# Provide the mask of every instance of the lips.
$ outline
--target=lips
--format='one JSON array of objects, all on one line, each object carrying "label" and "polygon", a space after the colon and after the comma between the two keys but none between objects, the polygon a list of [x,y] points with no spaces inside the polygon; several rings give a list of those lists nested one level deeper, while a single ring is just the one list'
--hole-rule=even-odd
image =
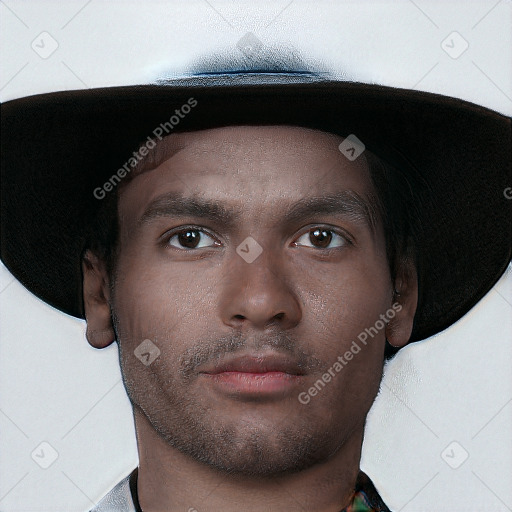
[{"label": "lips", "polygon": [[211,367],[204,369],[200,372],[212,375],[230,372],[257,374],[262,374],[274,372],[278,372],[291,375],[304,375],[305,373],[300,367],[299,363],[291,358],[275,354],[268,355],[250,355],[242,356],[218,362]]},{"label": "lips", "polygon": [[225,396],[239,400],[273,400],[280,399],[297,391],[297,387],[302,383],[305,373],[296,360],[277,354],[256,355],[252,354],[224,360],[202,370],[200,374],[212,385],[215,390]]}]

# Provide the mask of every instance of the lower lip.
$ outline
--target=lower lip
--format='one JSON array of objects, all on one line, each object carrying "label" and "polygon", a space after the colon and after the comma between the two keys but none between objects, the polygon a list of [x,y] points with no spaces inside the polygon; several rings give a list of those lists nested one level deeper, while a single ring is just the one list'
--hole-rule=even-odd
[{"label": "lower lip", "polygon": [[210,378],[217,387],[224,391],[239,394],[246,394],[256,396],[278,394],[282,394],[295,388],[302,380],[301,376],[278,371],[273,371],[262,373],[228,371],[215,374],[203,374]]}]

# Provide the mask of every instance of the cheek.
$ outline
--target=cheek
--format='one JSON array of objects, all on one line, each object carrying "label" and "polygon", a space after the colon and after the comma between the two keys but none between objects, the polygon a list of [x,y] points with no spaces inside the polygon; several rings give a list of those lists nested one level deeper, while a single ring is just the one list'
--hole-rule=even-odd
[{"label": "cheek", "polygon": [[200,335],[206,320],[206,325],[216,299],[214,293],[217,287],[213,272],[209,272],[205,269],[197,268],[202,263],[194,262],[189,265],[172,266],[165,262],[152,260],[148,258],[138,258],[131,261],[127,259],[119,262],[114,298],[116,314],[119,322],[120,336],[122,340],[151,339],[171,341],[173,349],[178,349],[180,345],[185,346],[188,339],[193,339]]},{"label": "cheek", "polygon": [[384,258],[378,257],[353,257],[342,261],[335,265],[327,265],[319,264],[303,268],[296,276],[300,283],[298,287],[301,291],[305,314],[312,316],[323,326],[334,332],[343,333],[343,339],[347,336],[357,337],[360,332],[372,326],[391,306],[392,291],[391,280],[388,266]]},{"label": "cheek", "polygon": [[389,281],[387,277],[387,269],[373,270],[362,262],[353,264],[350,268],[339,268],[334,272],[318,272],[303,294],[305,341],[309,340],[310,349],[325,363],[324,373],[308,380],[302,399],[309,402],[303,412],[325,419],[352,425],[363,421],[378,391],[382,373],[385,341],[385,324],[381,319],[390,306]]},{"label": "cheek", "polygon": [[310,267],[301,274],[302,301],[304,305],[304,333],[312,351],[325,363],[328,374],[324,374],[327,389],[320,393],[313,406],[325,412],[331,410],[341,416],[343,411],[358,409],[362,418],[371,405],[377,392],[382,372],[385,341],[385,324],[382,318],[391,307],[391,288],[389,271],[386,259],[358,257],[345,260],[336,265]]}]

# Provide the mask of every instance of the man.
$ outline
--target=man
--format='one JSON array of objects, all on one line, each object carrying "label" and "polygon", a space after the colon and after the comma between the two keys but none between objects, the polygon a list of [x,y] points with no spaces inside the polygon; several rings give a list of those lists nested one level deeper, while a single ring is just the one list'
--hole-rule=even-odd
[{"label": "man", "polygon": [[[88,343],[100,349],[117,340],[124,383],[134,409],[140,463],[137,469],[108,495],[96,510],[388,510],[367,476],[358,471],[365,418],[379,388],[386,343],[396,349],[442,330],[466,313],[494,284],[510,261],[510,206],[503,194],[510,176],[510,120],[474,105],[433,95],[348,83],[281,83],[279,72],[266,84],[232,86],[208,76],[205,88],[182,86],[131,88],[51,95],[10,102],[4,112],[3,191],[9,185],[10,195],[4,197],[2,257],[13,273],[32,291],[61,310],[86,318]],[[33,136],[36,130],[43,134],[31,148],[14,143]],[[411,120],[420,120],[420,129],[411,131]],[[50,111],[52,131],[43,128]],[[60,143],[56,153],[47,137]],[[37,246],[46,250],[34,258]],[[134,153],[128,151],[145,140]]]}]

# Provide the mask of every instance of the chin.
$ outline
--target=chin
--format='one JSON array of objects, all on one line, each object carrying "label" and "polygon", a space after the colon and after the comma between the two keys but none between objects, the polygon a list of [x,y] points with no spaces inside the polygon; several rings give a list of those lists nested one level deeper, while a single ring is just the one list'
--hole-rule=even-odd
[{"label": "chin", "polygon": [[320,432],[310,428],[285,425],[280,429],[278,425],[269,430],[253,424],[250,428],[216,427],[209,423],[201,425],[190,425],[186,432],[181,428],[166,429],[164,437],[166,442],[184,454],[199,462],[226,474],[262,478],[281,476],[300,472],[326,461],[343,445],[343,441],[334,436],[332,429],[328,432],[324,429]]}]

